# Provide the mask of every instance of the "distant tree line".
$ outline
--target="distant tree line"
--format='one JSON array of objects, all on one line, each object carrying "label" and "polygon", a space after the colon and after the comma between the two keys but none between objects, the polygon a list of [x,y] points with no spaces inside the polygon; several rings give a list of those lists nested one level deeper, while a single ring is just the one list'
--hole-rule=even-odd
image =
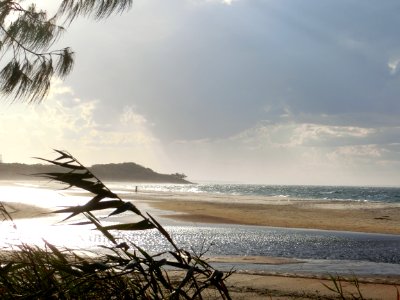
[{"label": "distant tree line", "polygon": [[170,175],[174,176],[179,179],[183,179],[188,178],[186,177],[188,176],[183,173],[174,173]]},{"label": "distant tree line", "polygon": [[[184,179],[188,176],[182,173],[168,174],[161,174],[154,171],[153,170],[131,162],[127,163],[111,164],[96,164],[89,168],[89,169],[97,174],[97,176],[103,180],[112,181],[148,182],[157,183],[191,183]],[[61,168],[60,166],[41,164],[31,164],[33,165],[16,163],[0,163],[0,180],[23,180],[38,179],[30,175],[34,174],[52,172],[59,172]]]}]

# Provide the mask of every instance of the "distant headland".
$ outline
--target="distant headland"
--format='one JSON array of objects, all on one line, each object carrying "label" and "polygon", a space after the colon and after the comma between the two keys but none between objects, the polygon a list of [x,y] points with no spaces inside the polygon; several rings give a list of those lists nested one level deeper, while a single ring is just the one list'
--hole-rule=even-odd
[{"label": "distant headland", "polygon": [[[105,181],[125,181],[143,183],[166,183],[187,184],[192,182],[185,180],[186,176],[182,173],[168,174],[161,174],[156,172],[149,168],[147,168],[132,162],[126,163],[95,164],[88,169],[99,178]],[[63,168],[57,166],[44,164],[32,164],[10,163],[0,163],[0,180],[37,180],[40,178],[31,174],[50,172],[62,172]]]}]

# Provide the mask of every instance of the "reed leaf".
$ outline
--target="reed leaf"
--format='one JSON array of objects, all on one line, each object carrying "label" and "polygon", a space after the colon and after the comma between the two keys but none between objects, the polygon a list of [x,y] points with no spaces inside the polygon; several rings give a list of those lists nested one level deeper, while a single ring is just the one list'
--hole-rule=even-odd
[{"label": "reed leaf", "polygon": [[148,216],[156,227],[159,232],[165,237],[176,250],[179,254],[180,250],[176,245],[169,234],[149,213],[147,213]]},{"label": "reed leaf", "polygon": [[138,215],[141,215],[141,213],[137,208],[137,207],[130,202],[120,202],[120,204],[117,208],[117,209],[113,211],[113,212],[108,215],[109,217],[115,215],[120,214],[127,211],[131,211]]},{"label": "reed leaf", "polygon": [[104,226],[103,229],[108,230],[128,230],[126,231],[135,230],[145,230],[157,228],[152,223],[147,220],[142,220],[142,221],[135,223],[120,224],[107,226]]},{"label": "reed leaf", "polygon": [[73,181],[89,179],[93,179],[93,178],[92,174],[88,172],[80,173],[76,173],[68,172],[70,173],[60,172],[49,172],[47,173],[37,173],[33,174],[33,176],[37,176],[49,178],[57,181],[64,182],[68,183],[69,181]]},{"label": "reed leaf", "polygon": [[114,244],[118,244],[117,243],[113,235],[108,232],[108,230],[103,227],[93,215],[89,212],[90,213],[85,213],[86,217],[95,225],[98,230]]},{"label": "reed leaf", "polygon": [[68,225],[77,225],[79,226],[84,225],[88,225],[92,224],[92,221],[83,221],[81,222],[71,223]]},{"label": "reed leaf", "polygon": [[46,246],[50,248],[53,253],[54,254],[55,254],[58,259],[62,262],[66,264],[68,263],[67,259],[65,257],[55,246],[43,239],[44,242]]},{"label": "reed leaf", "polygon": [[120,207],[119,206],[121,205],[121,201],[117,200],[108,200],[110,201],[94,202],[89,202],[86,204],[82,206],[78,206],[68,207],[67,208],[54,211],[51,213],[73,213],[62,221],[65,221],[81,213],[93,211],[97,210],[101,210]]},{"label": "reed leaf", "polygon": [[53,150],[61,155],[61,156],[55,159],[54,161],[62,160],[67,158],[73,160],[72,154],[71,156],[68,152],[60,150],[54,149]]},{"label": "reed leaf", "polygon": [[5,266],[1,266],[0,264],[0,276],[5,276],[10,270],[11,272],[13,265],[14,267],[14,262],[7,262]]},{"label": "reed leaf", "polygon": [[106,264],[100,262],[96,262],[88,263],[85,261],[83,262],[85,263],[76,265],[76,267],[86,273],[94,273],[97,271],[104,271],[110,269],[110,268],[111,267]]},{"label": "reed leaf", "polygon": [[67,168],[74,170],[86,170],[86,168],[80,165],[73,165],[69,163],[62,163],[54,160],[50,160],[42,158],[37,157],[33,157],[33,158],[38,159],[43,161],[48,162],[52,164],[57,165],[62,167]]}]

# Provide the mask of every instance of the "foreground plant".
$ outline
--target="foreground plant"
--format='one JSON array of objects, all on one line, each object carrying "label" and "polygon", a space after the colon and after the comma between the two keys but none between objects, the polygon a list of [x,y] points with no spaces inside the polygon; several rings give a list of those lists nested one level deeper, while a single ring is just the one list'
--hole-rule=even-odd
[{"label": "foreground plant", "polygon": [[[132,202],[124,201],[70,154],[64,151],[55,150],[60,156],[54,160],[41,159],[65,169],[58,172],[41,173],[37,175],[68,185],[67,189],[73,187],[84,189],[94,195],[85,205],[71,206],[54,212],[71,214],[64,221],[80,214],[88,220],[74,225],[92,225],[110,241],[110,245],[103,245],[104,252],[92,258],[68,249],[62,249],[45,241],[45,248],[22,244],[16,251],[2,254],[0,273],[0,293],[3,299],[53,298],[60,299],[201,299],[205,296],[226,299],[231,299],[223,281],[230,275],[216,270],[200,257],[178,247],[165,229],[149,214],[143,214]],[[120,231],[151,230],[156,229],[162,238],[166,239],[172,247],[170,251],[152,254],[127,240],[119,241],[112,232]],[[104,220],[97,215],[107,209],[112,210],[107,217],[129,212],[139,218],[138,222],[103,226]]]},{"label": "foreground plant", "polygon": [[[330,280],[332,285],[323,284],[327,289],[335,293],[338,298],[344,300],[363,300],[365,299],[361,291],[361,287],[360,283],[358,279],[355,275],[350,279],[346,279],[338,275],[334,276],[333,275],[329,275]],[[355,288],[356,293],[350,292],[348,288],[346,290],[343,285],[343,282],[348,283]],[[400,293],[398,287],[394,286],[396,290],[396,300],[400,300]]]}]

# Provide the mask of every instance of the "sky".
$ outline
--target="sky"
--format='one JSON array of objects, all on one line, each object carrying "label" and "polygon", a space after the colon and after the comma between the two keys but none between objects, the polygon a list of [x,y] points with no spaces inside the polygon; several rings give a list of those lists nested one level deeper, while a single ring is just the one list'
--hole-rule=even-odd
[{"label": "sky", "polygon": [[[34,162],[31,157],[55,158],[52,148],[68,150],[85,164],[133,161],[162,173],[184,172],[190,180],[244,183],[332,185],[400,185],[400,3],[396,0],[225,0],[134,0],[132,8],[128,12],[100,21],[78,19],[72,23],[56,46],[70,46],[76,53],[76,63],[70,76],[63,81],[55,80],[50,94],[41,105],[31,105],[4,101],[0,103],[0,152],[4,162]],[[41,4],[55,6],[56,1],[40,0]]]}]

